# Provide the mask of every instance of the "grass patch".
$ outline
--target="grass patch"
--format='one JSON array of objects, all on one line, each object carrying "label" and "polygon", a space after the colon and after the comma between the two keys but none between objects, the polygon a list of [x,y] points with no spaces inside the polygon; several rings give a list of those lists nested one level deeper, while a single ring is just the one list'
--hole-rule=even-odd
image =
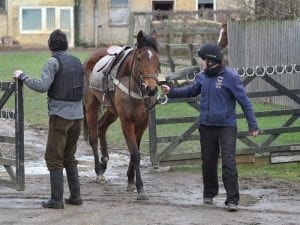
[{"label": "grass patch", "polygon": [[245,178],[250,177],[263,179],[261,178],[283,179],[284,180],[296,182],[300,182],[300,164],[296,162],[294,163],[270,164],[271,165],[238,165],[239,176]]},{"label": "grass patch", "polygon": [[[13,81],[12,77],[13,73],[16,69],[21,69],[27,74],[37,79],[40,79],[42,69],[44,65],[47,60],[51,56],[49,51],[26,51],[22,52],[8,52],[0,53],[0,72],[1,76],[0,80],[9,81]],[[38,93],[30,89],[24,85],[24,119],[27,124],[40,125],[44,126],[48,124],[47,93]],[[83,63],[90,53],[91,52],[86,51],[76,51],[74,50],[69,52],[79,58]],[[4,107],[12,108],[12,97],[9,101]]]},{"label": "grass patch", "polygon": [[[35,78],[40,78],[40,74],[45,62],[50,56],[50,51],[25,51],[23,52],[0,52],[0,80],[13,81],[12,76],[14,70],[21,69]],[[24,86],[24,115],[25,123],[40,126],[47,126],[48,122],[47,95],[46,93],[43,94],[35,92]],[[197,117],[199,112],[185,103],[177,103],[175,104],[158,105],[156,108],[157,118],[190,117]],[[162,125],[157,125],[157,137],[172,136],[179,136],[191,126],[191,123],[176,123],[178,124]],[[107,134],[108,144],[123,148],[126,144],[120,126],[119,120],[117,120],[109,129]],[[260,129],[276,128],[281,126],[288,120],[289,116],[278,116],[272,117],[257,118]],[[300,133],[294,133],[282,134],[276,139],[274,143],[279,145],[284,144],[299,143],[300,137]],[[199,151],[199,140],[196,141],[184,142],[180,144],[176,152],[195,152]],[[141,153],[149,155],[149,133],[147,128],[141,143]],[[254,108],[256,112],[263,111],[277,110],[284,108],[278,106],[262,104],[254,104]],[[70,50],[70,53],[77,57],[83,62],[90,54],[92,50]],[[245,119],[239,119],[238,124],[239,130],[247,131],[248,129],[247,123]],[[256,138],[249,138],[257,144],[263,143],[269,136],[262,135]],[[158,145],[158,153],[169,144],[169,143]],[[13,108],[12,102],[8,102],[4,107]],[[300,126],[300,120],[296,120],[292,126]],[[245,147],[243,143],[238,142],[238,148],[242,148]],[[197,130],[192,134],[199,135]],[[241,112],[241,108],[237,107],[238,112]],[[14,99],[10,98],[11,101]]]},{"label": "grass patch", "polygon": [[[266,178],[275,179],[280,179],[292,182],[295,182],[300,183],[300,172],[299,174],[300,167],[299,163],[295,162],[295,163],[274,164],[266,165],[255,165],[251,164],[237,165],[238,169],[239,177],[242,178],[255,178],[262,179]],[[177,171],[191,173],[201,173],[201,167],[199,166],[180,166],[176,167],[171,167],[170,171]],[[220,177],[221,177],[222,171],[220,167],[218,172],[219,176]]]},{"label": "grass patch", "polygon": [[[4,52],[0,52],[0,80],[7,81],[13,81],[13,73],[16,69],[20,69],[29,75],[37,79],[40,78],[42,69],[45,63],[50,56],[50,51],[44,51]],[[24,101],[24,118],[25,124],[37,126],[48,126],[48,121],[47,93],[38,93],[30,89],[24,85],[23,91]],[[108,144],[113,146],[122,147],[127,146],[122,133],[119,120],[117,120],[109,129],[107,134]],[[79,58],[83,64],[86,59],[94,50],[87,50],[70,50],[69,53]],[[14,98],[12,96],[2,109],[10,109],[14,108],[13,102]],[[0,97],[1,97],[3,92],[0,92]],[[144,152],[145,152],[149,149],[145,149]],[[144,144],[145,147],[149,145]]]}]

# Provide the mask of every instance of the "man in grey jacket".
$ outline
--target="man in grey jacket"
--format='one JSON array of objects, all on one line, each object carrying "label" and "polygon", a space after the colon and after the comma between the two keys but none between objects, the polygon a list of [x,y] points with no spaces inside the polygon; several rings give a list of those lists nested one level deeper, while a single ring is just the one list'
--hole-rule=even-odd
[{"label": "man in grey jacket", "polygon": [[77,162],[75,158],[77,143],[81,129],[81,123],[83,116],[83,106],[82,101],[84,85],[84,74],[82,65],[79,59],[70,55],[66,52],[68,48],[68,42],[65,33],[58,29],[51,33],[48,42],[49,49],[52,55],[46,62],[42,71],[40,79],[35,79],[29,76],[21,70],[15,70],[13,77],[22,81],[26,86],[35,91],[43,93],[47,91],[48,97],[48,104],[49,126],[47,143],[45,157],[47,167],[50,172],[51,193],[51,197],[48,201],[42,202],[42,206],[46,208],[51,208],[60,209],[64,208],[63,193],[64,189],[63,170],[65,167],[70,191],[70,197],[64,200],[66,204],[81,205],[82,201],[80,194],[80,185],[78,175]]}]

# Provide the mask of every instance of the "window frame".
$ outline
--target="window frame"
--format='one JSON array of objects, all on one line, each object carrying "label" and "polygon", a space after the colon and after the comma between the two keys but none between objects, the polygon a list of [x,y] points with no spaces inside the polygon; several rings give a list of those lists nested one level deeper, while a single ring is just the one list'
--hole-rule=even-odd
[{"label": "window frame", "polygon": [[[110,4],[109,7],[109,26],[116,26],[114,27],[123,26],[127,26],[129,25],[130,9],[130,2],[131,1],[127,0],[127,4],[123,4],[115,5],[112,4],[112,0],[110,0],[109,3]],[[128,10],[128,16],[127,20],[123,22],[124,21],[120,22],[113,22],[112,11],[112,9],[118,9],[119,7],[119,9],[123,8]]]},{"label": "window frame", "polygon": [[7,12],[7,0],[3,0],[4,4],[4,7],[0,7],[0,14],[6,14]]},{"label": "window frame", "polygon": [[124,6],[122,7],[127,6],[129,6],[129,0],[127,0],[127,4],[114,4],[113,6],[112,1],[114,0],[110,0],[110,5],[111,9],[113,7]]},{"label": "window frame", "polygon": [[[73,19],[73,7],[63,6],[64,7],[58,6],[21,6],[19,9],[19,16],[20,20],[19,27],[20,34],[50,34],[53,30],[54,29],[59,29],[60,27],[60,10],[65,9],[70,10],[70,21],[72,27],[74,22]],[[23,10],[27,10],[25,9],[40,9],[41,11],[41,29],[37,30],[23,30]],[[50,8],[54,8],[55,10],[55,27],[50,29],[47,28],[47,9]]]}]

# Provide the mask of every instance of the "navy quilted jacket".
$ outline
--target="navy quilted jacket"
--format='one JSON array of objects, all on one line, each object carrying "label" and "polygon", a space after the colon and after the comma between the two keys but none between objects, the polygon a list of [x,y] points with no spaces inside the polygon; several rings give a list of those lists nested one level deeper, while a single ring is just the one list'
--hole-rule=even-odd
[{"label": "navy quilted jacket", "polygon": [[204,125],[213,126],[236,126],[237,121],[236,110],[236,102],[239,103],[247,119],[249,131],[253,131],[258,129],[252,105],[247,95],[244,87],[237,73],[228,67],[225,67],[217,76],[208,76],[202,71],[198,73],[194,82],[194,83],[188,86],[177,88],[171,88],[168,97],[174,98],[189,97],[194,97],[201,94],[199,123]]}]

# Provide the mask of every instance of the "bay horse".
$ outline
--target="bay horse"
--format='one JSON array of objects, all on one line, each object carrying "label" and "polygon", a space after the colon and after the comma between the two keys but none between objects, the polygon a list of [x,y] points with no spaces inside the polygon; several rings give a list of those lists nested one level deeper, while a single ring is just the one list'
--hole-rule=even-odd
[{"label": "bay horse", "polygon": [[[127,56],[122,63],[117,73],[114,84],[114,91],[110,91],[106,93],[94,89],[90,87],[90,80],[94,66],[98,61],[112,51],[114,51],[114,47],[108,48],[101,48],[93,54],[85,61],[84,66],[86,87],[84,97],[84,101],[85,117],[88,129],[88,139],[93,151],[95,163],[95,170],[97,177],[97,181],[101,181],[106,170],[109,157],[106,138],[106,133],[109,126],[119,117],[123,134],[125,138],[130,155],[130,158],[127,172],[128,182],[127,191],[133,191],[136,187],[138,195],[137,200],[148,200],[148,196],[144,192],[140,169],[140,145],[143,133],[147,127],[149,118],[148,109],[155,106],[156,96],[158,89],[158,81],[159,55],[157,43],[157,35],[154,31],[151,35],[146,35],[143,31],[139,31],[137,37],[137,42],[135,47]],[[111,104],[105,107],[106,111],[100,116],[99,111],[100,106],[104,104],[105,95],[109,97]],[[101,150],[101,162],[99,161],[98,148],[98,138],[99,138]],[[136,176],[136,181],[133,180]]]},{"label": "bay horse", "polygon": [[226,47],[228,44],[227,29],[227,24],[225,23],[226,24],[222,24],[221,31],[220,29],[218,41],[217,43],[222,49]]}]

